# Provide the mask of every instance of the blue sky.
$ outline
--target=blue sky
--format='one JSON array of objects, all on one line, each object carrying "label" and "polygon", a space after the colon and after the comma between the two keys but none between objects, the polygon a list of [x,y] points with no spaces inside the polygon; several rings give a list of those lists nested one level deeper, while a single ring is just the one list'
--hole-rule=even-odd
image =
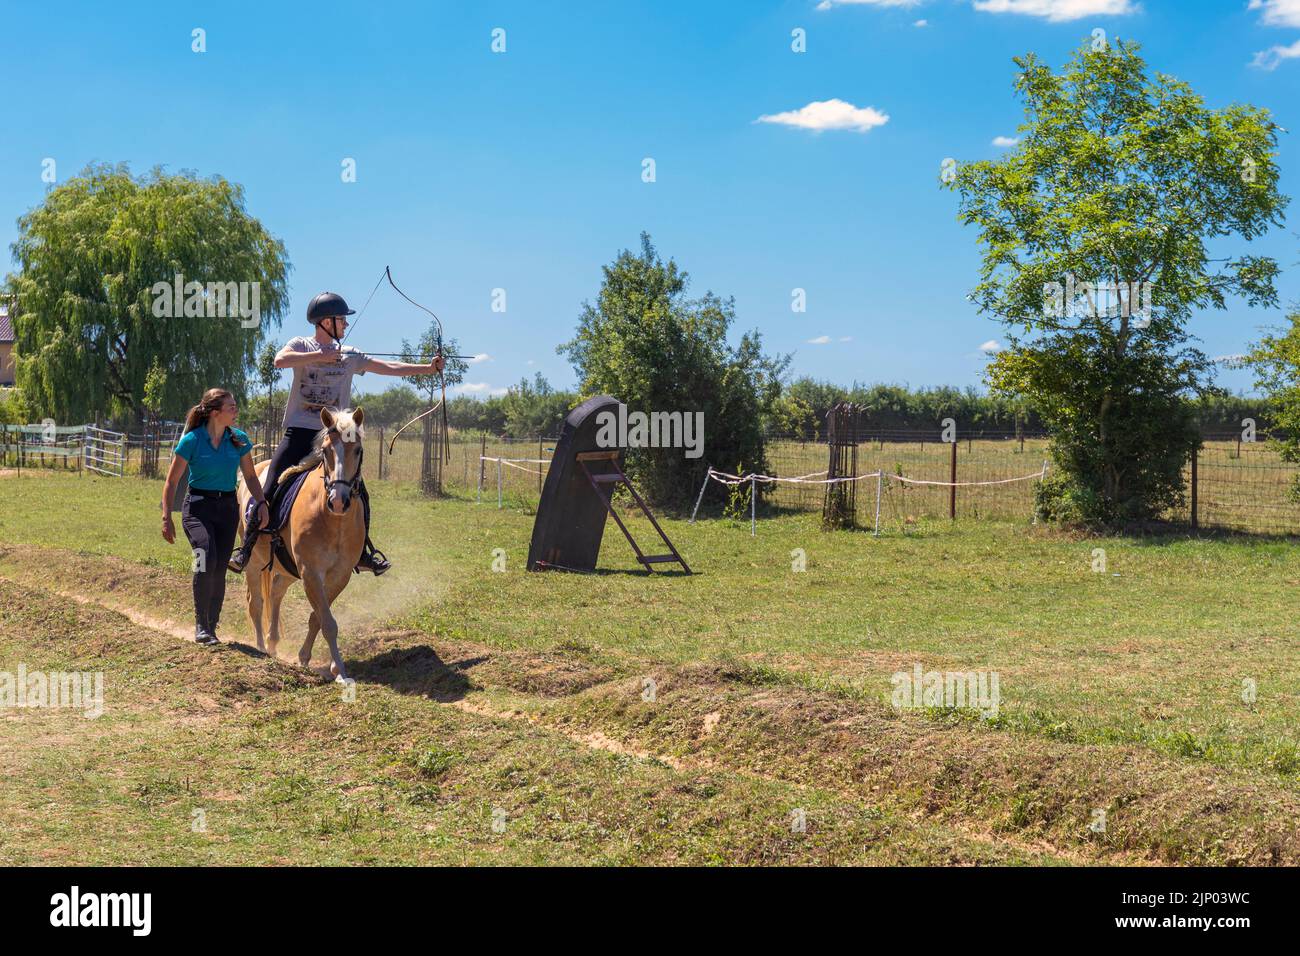
[{"label": "blue sky", "polygon": [[[95,160],[220,174],[246,187],[248,209],[288,246],[292,305],[278,339],[306,330],[305,303],[321,289],[337,290],[358,308],[387,264],[407,294],[436,310],[465,351],[487,356],[468,373],[469,390],[490,393],[541,370],[556,386],[573,386],[574,374],[554,346],[572,336],[581,303],[598,292],[601,267],[648,230],[660,250],[691,272],[693,290],[735,296],[739,331],[759,328],[770,351],[795,352],[793,372],[841,382],[978,385],[986,359],[979,347],[1003,332],[964,300],[979,268],[974,232],[956,223],[956,198],[936,185],[941,160],[994,158],[1022,115],[1012,90],[1013,56],[1032,51],[1058,66],[1095,28],[1142,43],[1149,65],[1187,81],[1215,107],[1241,101],[1270,108],[1282,126],[1282,191],[1300,195],[1300,0],[569,0],[565,2],[108,4],[22,5],[9,1],[0,17],[8,51],[0,157],[0,241],[13,242],[16,217],[42,199],[41,161],[54,157],[61,180]],[[378,292],[350,342],[379,352],[416,338],[428,320],[385,287]],[[1237,353],[1284,314],[1234,305],[1198,316],[1191,327],[1211,356]],[[1286,227],[1251,245],[1283,262],[1282,302],[1300,302],[1300,204]],[[343,158],[356,159],[357,182],[340,179]],[[790,310],[794,288],[806,289],[807,312]],[[206,53],[191,52],[195,27],[206,30]],[[1234,390],[1250,385],[1238,371],[1219,379]],[[806,30],[806,53],[792,51],[794,29]],[[491,50],[495,28],[505,30],[505,53]],[[506,290],[506,312],[490,308],[497,288]],[[654,158],[656,182],[641,180],[646,157]]]}]

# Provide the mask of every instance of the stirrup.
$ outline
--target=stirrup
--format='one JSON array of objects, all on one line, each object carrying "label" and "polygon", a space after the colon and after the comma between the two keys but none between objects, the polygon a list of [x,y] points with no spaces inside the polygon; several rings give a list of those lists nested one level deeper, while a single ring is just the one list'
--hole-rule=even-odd
[{"label": "stirrup", "polygon": [[228,561],[227,566],[229,570],[235,573],[243,573],[250,561],[257,542],[257,537],[266,529],[252,529],[247,535],[240,548],[234,551]]},{"label": "stirrup", "polygon": [[391,569],[392,565],[386,558],[386,556],[367,541],[368,550],[364,550],[354,569],[354,573],[359,573],[363,570],[368,570],[378,576]]}]

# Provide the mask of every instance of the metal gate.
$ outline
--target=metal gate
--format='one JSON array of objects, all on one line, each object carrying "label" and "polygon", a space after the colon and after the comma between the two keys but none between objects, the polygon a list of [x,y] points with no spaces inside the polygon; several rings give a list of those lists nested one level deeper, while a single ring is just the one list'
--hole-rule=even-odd
[{"label": "metal gate", "polygon": [[126,434],[99,428],[91,425],[86,425],[83,443],[83,458],[85,468],[107,476],[122,478],[125,458]]}]

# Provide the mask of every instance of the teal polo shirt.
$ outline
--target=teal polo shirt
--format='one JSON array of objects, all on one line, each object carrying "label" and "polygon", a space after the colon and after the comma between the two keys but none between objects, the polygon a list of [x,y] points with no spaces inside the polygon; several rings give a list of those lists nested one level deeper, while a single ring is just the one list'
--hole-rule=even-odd
[{"label": "teal polo shirt", "polygon": [[[236,428],[229,429],[223,434],[219,447],[213,448],[206,426],[200,426],[182,436],[175,447],[174,454],[188,462],[188,478],[190,487],[209,491],[234,491],[241,458],[252,451],[252,443],[247,434]],[[231,440],[231,433],[243,442],[242,447],[236,448]]]}]

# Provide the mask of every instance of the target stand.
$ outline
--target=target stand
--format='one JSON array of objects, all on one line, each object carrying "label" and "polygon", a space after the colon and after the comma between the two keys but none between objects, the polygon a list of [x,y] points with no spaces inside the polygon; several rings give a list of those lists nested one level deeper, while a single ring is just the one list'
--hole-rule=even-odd
[{"label": "target stand", "polygon": [[[692,573],[622,469],[621,462],[625,449],[601,447],[597,440],[601,412],[617,416],[620,403],[613,397],[600,395],[586,401],[568,414],[548,470],[535,521],[527,566],[528,570],[562,570],[593,572],[596,566],[607,516],[612,516],[633,549],[639,564],[652,573],[656,564],[678,563],[688,575]],[[645,554],[612,504],[612,496],[617,485],[625,487],[640,510],[646,516],[668,550],[667,554]]]}]

